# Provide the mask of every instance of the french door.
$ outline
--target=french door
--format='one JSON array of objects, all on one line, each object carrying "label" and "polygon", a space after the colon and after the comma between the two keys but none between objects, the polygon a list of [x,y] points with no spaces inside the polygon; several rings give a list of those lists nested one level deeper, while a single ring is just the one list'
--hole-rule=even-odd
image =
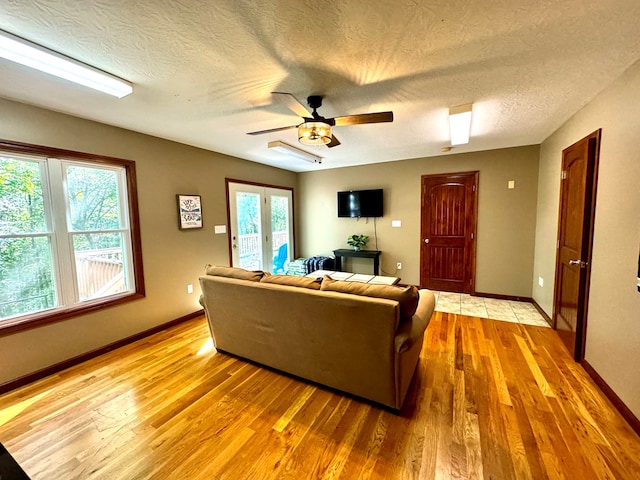
[{"label": "french door", "polygon": [[231,262],[232,266],[253,270],[263,270],[275,273],[285,273],[288,261],[293,257],[293,207],[292,190],[268,186],[227,181],[230,232]]}]

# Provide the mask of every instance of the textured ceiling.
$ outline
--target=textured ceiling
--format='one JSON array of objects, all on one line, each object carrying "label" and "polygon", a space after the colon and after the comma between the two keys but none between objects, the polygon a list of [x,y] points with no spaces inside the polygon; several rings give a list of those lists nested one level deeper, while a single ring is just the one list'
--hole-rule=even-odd
[{"label": "textured ceiling", "polygon": [[[0,4],[0,28],[133,82],[134,94],[119,100],[0,60],[0,96],[247,159],[297,171],[302,171],[438,155],[448,143],[447,107],[473,102],[472,138],[468,145],[455,148],[452,153],[483,150],[539,143],[640,58],[640,1],[634,0],[484,0],[411,1],[335,0],[330,1],[162,0],[27,1],[3,0]],[[304,147],[325,159],[321,166],[290,159],[267,149],[268,141],[279,140],[298,146],[295,130],[248,137],[245,132],[298,124],[300,119],[270,95],[272,91],[290,92],[303,102],[310,93],[326,96],[320,113],[327,117],[390,110],[395,113],[394,123],[337,127],[334,132],[343,144],[334,148]]]}]

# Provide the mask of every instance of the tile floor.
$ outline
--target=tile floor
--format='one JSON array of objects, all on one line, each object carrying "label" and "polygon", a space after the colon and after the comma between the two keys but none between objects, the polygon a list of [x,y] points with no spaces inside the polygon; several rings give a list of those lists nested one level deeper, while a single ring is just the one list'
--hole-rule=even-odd
[{"label": "tile floor", "polygon": [[472,296],[465,294],[445,292],[434,292],[436,299],[436,311],[446,312],[491,319],[551,328],[548,323],[531,303]]}]

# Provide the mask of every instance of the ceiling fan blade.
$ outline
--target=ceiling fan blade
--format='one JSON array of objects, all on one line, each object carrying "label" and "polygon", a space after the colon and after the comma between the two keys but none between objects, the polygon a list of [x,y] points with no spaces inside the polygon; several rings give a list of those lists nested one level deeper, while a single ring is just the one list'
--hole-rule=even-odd
[{"label": "ceiling fan blade", "polygon": [[393,122],[393,112],[388,111],[386,112],[371,113],[365,114],[360,114],[337,117],[334,118],[335,126],[342,126],[375,123]]},{"label": "ceiling fan blade", "polygon": [[264,130],[251,132],[247,132],[248,135],[257,135],[286,130],[294,128],[297,128],[297,125],[291,125],[293,126],[289,126],[276,128]]},{"label": "ceiling fan blade", "polygon": [[340,145],[341,143],[333,134],[331,140],[326,146],[330,148]]},{"label": "ceiling fan blade", "polygon": [[283,103],[293,112],[297,115],[301,117],[312,117],[312,113],[308,111],[306,107],[297,99],[293,95],[289,93],[283,92],[271,92],[279,101]]}]

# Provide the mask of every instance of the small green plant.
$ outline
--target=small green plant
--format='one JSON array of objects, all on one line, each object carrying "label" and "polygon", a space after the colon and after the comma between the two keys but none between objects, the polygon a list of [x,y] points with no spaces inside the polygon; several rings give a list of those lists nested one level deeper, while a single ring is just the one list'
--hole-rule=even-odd
[{"label": "small green plant", "polygon": [[369,237],[365,235],[354,234],[354,235],[349,236],[347,240],[348,245],[352,246],[356,251],[365,246],[368,241]]}]

